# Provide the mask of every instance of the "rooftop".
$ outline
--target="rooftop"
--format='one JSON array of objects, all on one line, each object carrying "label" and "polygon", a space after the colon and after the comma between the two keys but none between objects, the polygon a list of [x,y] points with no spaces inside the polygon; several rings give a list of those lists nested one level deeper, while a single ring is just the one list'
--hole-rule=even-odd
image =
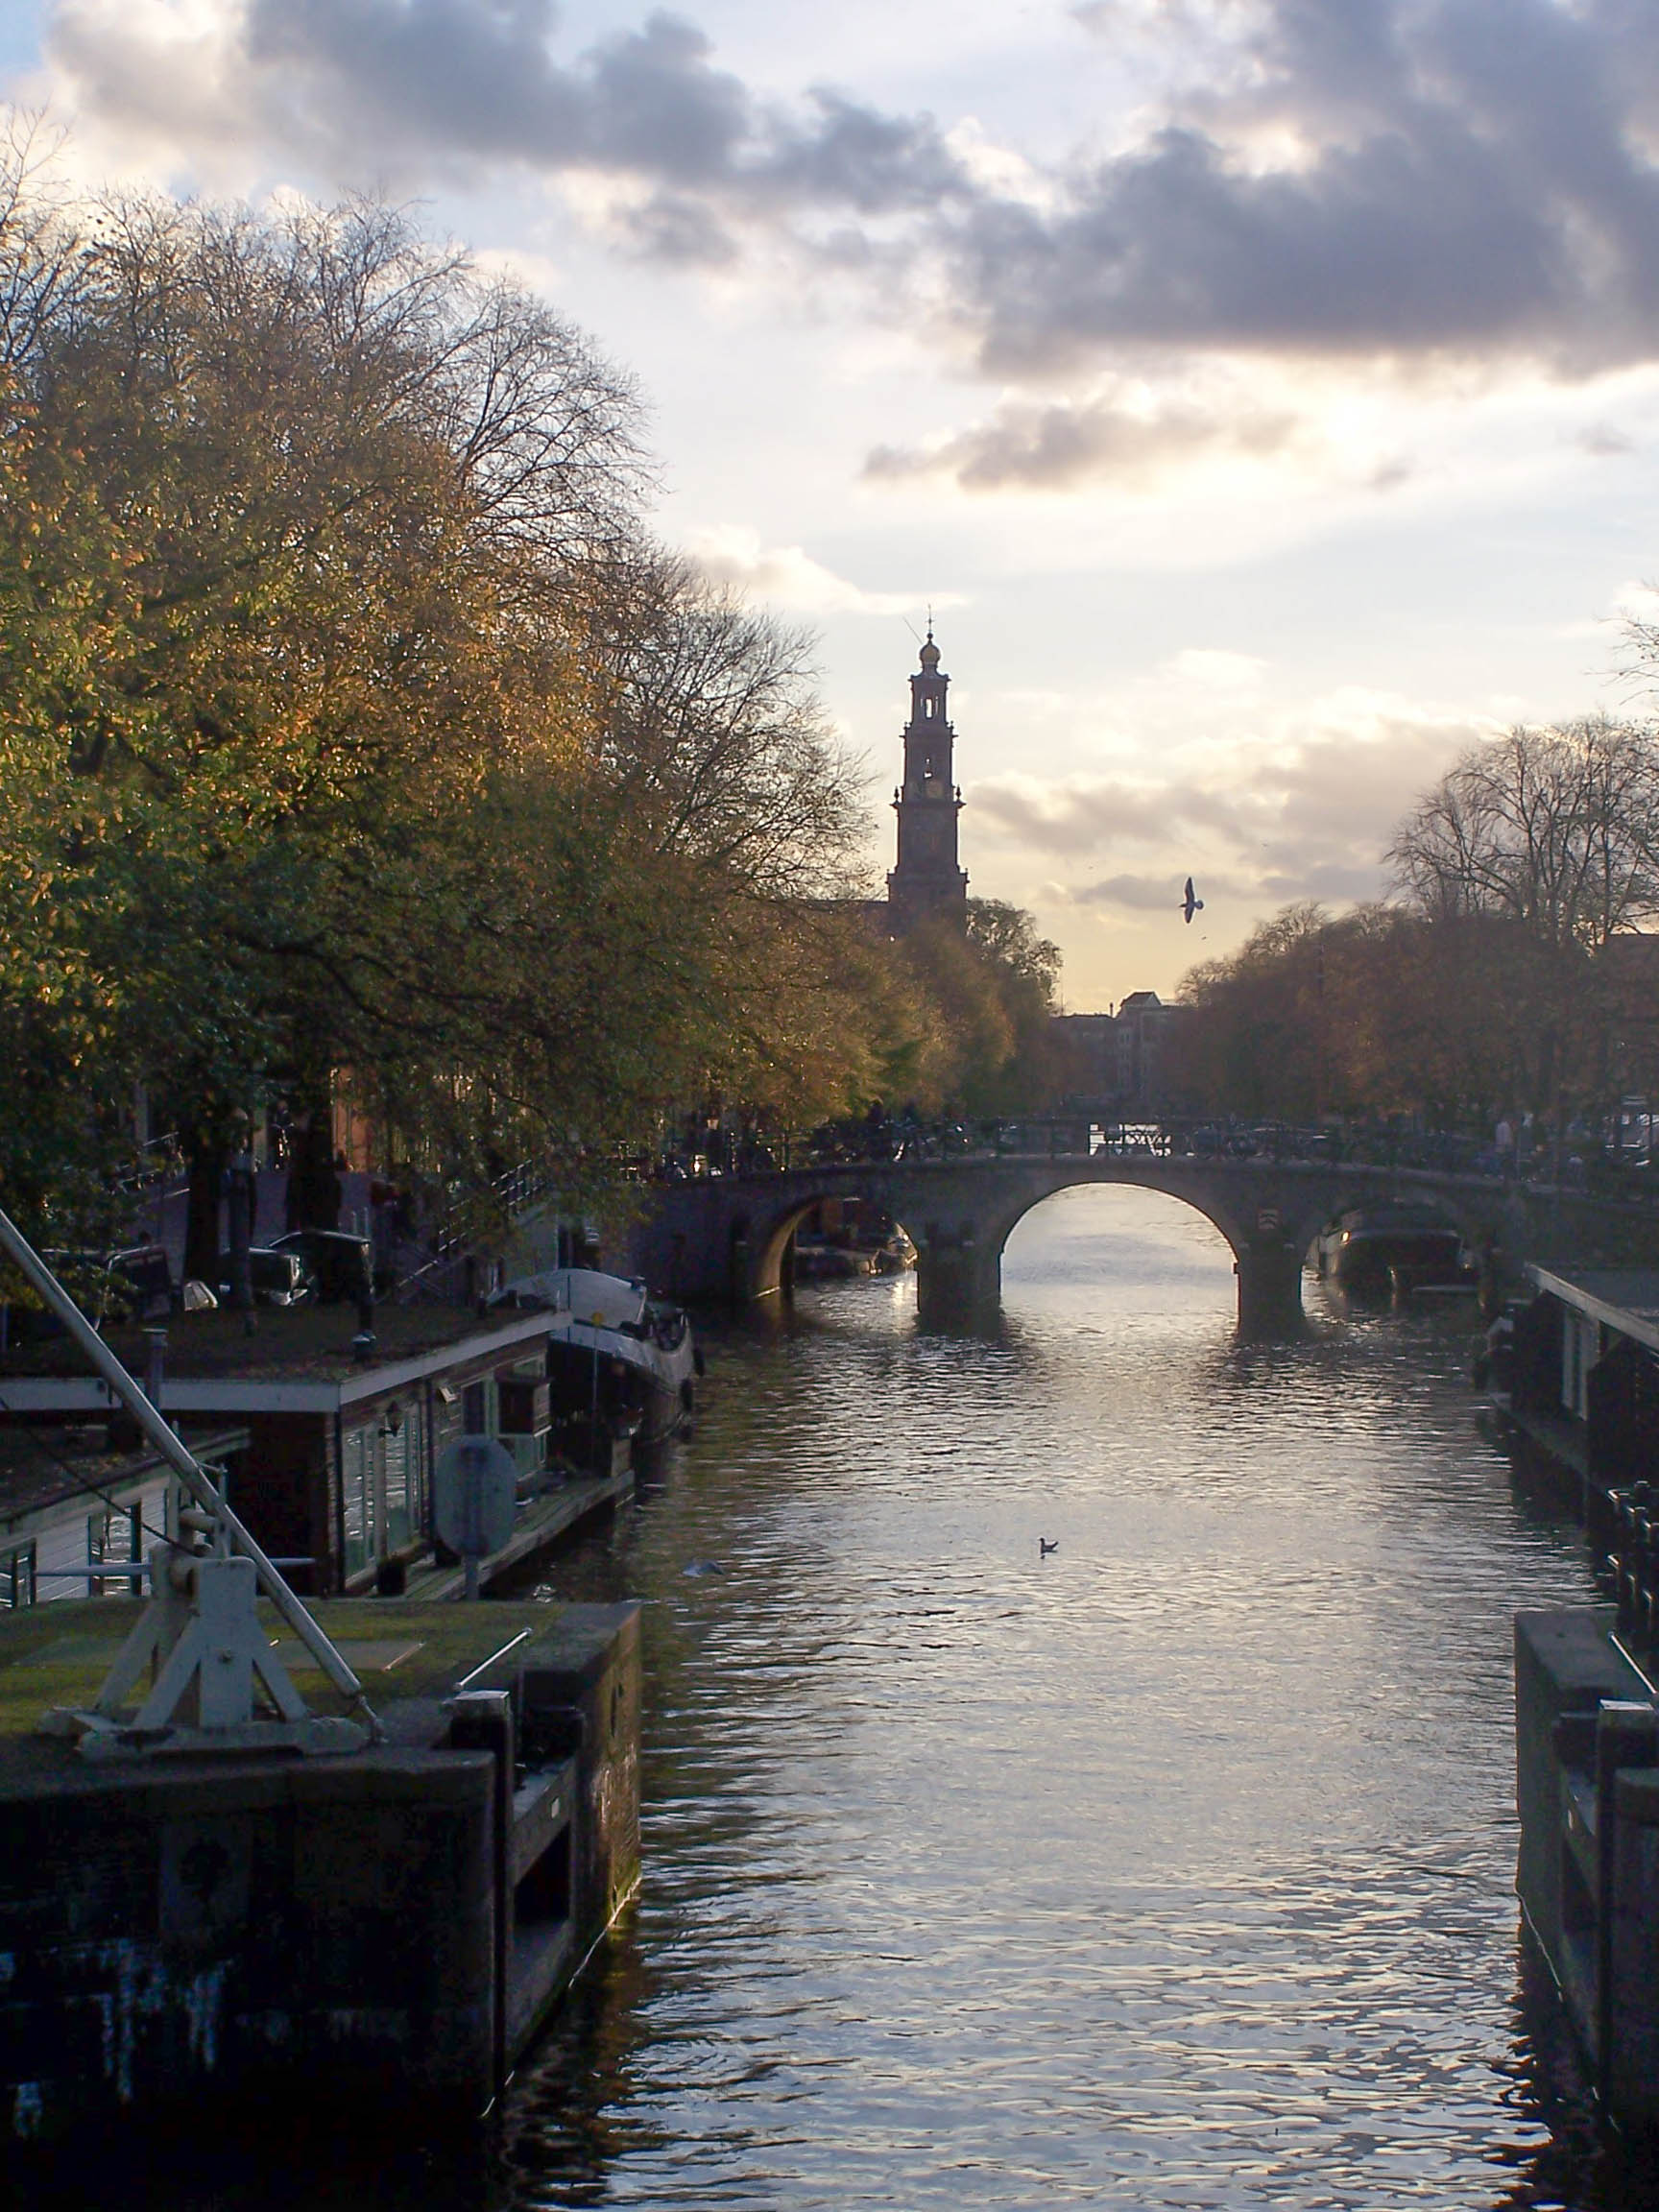
[{"label": "rooftop", "polygon": [[1539,1288],[1618,1332],[1659,1352],[1659,1269],[1573,1269],[1570,1274],[1534,1265],[1527,1270]]},{"label": "rooftop", "polygon": [[[374,1359],[359,1363],[351,1347],[358,1331],[356,1308],[346,1303],[288,1308],[259,1307],[252,1334],[245,1333],[241,1314],[226,1309],[174,1315],[166,1326],[165,1369],[169,1377],[231,1378],[247,1381],[343,1381],[373,1367],[398,1363],[539,1318],[517,1312],[482,1316],[472,1308],[441,1305],[377,1306],[373,1315]],[[0,1357],[0,1392],[6,1376],[86,1376],[87,1362],[65,1334],[15,1345]],[[132,1373],[143,1379],[148,1348],[143,1330],[132,1325],[108,1329],[105,1339]]]},{"label": "rooftop", "polygon": [[[153,1448],[106,1450],[107,1425],[101,1421],[69,1427],[40,1424],[0,1426],[0,1528],[68,1498],[120,1490],[162,1472],[166,1464]],[[211,1462],[246,1443],[246,1431],[223,1428],[185,1431],[185,1440],[197,1455]]]}]

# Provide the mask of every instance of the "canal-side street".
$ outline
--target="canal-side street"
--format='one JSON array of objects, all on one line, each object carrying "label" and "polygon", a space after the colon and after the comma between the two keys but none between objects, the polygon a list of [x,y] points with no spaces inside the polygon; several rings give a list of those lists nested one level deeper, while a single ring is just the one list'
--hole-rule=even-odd
[{"label": "canal-side street", "polygon": [[1197,1216],[1142,1192],[1077,1190],[1033,1214],[1008,1249],[1004,1330],[997,1341],[918,1335],[909,1283],[854,1283],[802,1296],[792,1328],[716,1339],[705,1418],[635,1509],[540,1585],[546,1596],[646,1600],[644,1886],[637,1914],[510,2091],[498,2144],[477,2159],[367,2144],[215,2160],[204,2184],[121,2163],[98,2201],[259,2212],[492,2212],[548,2205],[843,2207],[1636,2205],[1642,2182],[1599,2154],[1551,2009],[1527,1994],[1516,1934],[1510,1617],[1517,1605],[1581,1601],[1592,1590],[1577,1528],[1524,1496],[1478,1430],[1467,1378],[1470,1316],[1424,1311],[1340,1318],[1310,1285],[1310,1334],[1296,1346],[1238,1347],[1229,1255]]}]

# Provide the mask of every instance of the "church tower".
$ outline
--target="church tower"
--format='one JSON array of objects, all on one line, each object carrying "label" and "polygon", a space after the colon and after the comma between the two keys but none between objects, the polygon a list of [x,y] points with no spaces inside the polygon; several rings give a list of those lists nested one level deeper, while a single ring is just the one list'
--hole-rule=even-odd
[{"label": "church tower", "polygon": [[949,677],[940,671],[940,657],[930,627],[920,654],[920,671],[910,676],[911,716],[903,734],[903,780],[894,798],[898,828],[897,864],[888,877],[889,927],[893,934],[902,934],[921,921],[939,914],[963,925],[969,881],[958,861],[958,818],[963,803],[952,777],[953,732],[946,712]]}]

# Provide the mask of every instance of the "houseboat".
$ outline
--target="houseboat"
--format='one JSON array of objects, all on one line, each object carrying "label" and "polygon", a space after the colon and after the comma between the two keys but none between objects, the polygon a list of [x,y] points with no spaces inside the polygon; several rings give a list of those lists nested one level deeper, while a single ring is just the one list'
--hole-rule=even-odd
[{"label": "houseboat", "polygon": [[1513,1304],[1494,1322],[1482,1358],[1499,1430],[1579,1506],[1607,1602],[1519,1613],[1515,1624],[1519,1894],[1526,1926],[1551,1975],[1605,2107],[1626,2128],[1659,2131],[1659,1986],[1651,1968],[1659,1942],[1659,1273],[1645,1270],[1556,1269],[1528,1265],[1531,1300]]},{"label": "houseboat", "polygon": [[521,1276],[506,1284],[492,1300],[492,1310],[516,1310],[540,1313],[547,1332],[547,1369],[557,1418],[631,1424],[641,1444],[659,1443],[686,1427],[695,1412],[695,1379],[702,1367],[687,1315],[680,1306],[649,1297],[644,1282],[587,1268],[565,1267]]},{"label": "houseboat", "polygon": [[1426,1209],[1399,1205],[1345,1212],[1321,1232],[1317,1244],[1319,1271],[1346,1290],[1363,1295],[1378,1295],[1425,1287],[1475,1286],[1479,1272],[1471,1263],[1459,1230]]},{"label": "houseboat", "polygon": [[[176,1535],[176,1486],[159,1453],[130,1434],[131,1424],[117,1418],[89,1423],[0,1421],[0,1612],[21,1611],[36,1604],[138,1594],[148,1545]],[[184,1438],[199,1459],[216,1466],[226,1486],[235,1483],[252,1438],[245,1428],[185,1427]]]},{"label": "houseboat", "polygon": [[[558,1538],[578,1518],[624,1496],[633,1479],[625,1458],[565,1464],[554,1450],[551,1373],[565,1361],[564,1317],[549,1312],[429,1305],[376,1308],[368,1331],[356,1307],[304,1304],[260,1308],[252,1336],[239,1314],[221,1309],[177,1314],[166,1331],[108,1330],[105,1334],[172,1422],[234,1427],[244,1439],[228,1456],[229,1495],[270,1554],[290,1561],[293,1581],[305,1596],[445,1596],[458,1571],[434,1540],[432,1474],[446,1446],[467,1435],[494,1437],[519,1468],[519,1510],[510,1545],[481,1567],[485,1587]],[[89,1451],[123,1419],[105,1382],[84,1372],[63,1337],[0,1353],[0,1398],[12,1428],[80,1433]],[[47,1562],[45,1541],[31,1526],[6,1533],[6,1554]]]}]

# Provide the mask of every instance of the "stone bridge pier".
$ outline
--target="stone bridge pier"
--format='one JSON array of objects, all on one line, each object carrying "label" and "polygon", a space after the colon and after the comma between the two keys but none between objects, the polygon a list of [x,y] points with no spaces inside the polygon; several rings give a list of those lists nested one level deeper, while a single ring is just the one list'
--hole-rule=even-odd
[{"label": "stone bridge pier", "polygon": [[[925,1205],[920,1219],[902,1211],[907,1192],[895,1191],[885,1203],[917,1243],[918,1319],[924,1327],[956,1329],[981,1327],[1000,1310],[1002,1256],[1009,1235],[1034,1204],[1080,1182],[1131,1182],[1192,1199],[1192,1194],[1171,1190],[1168,1172],[1149,1186],[1146,1178],[1117,1173],[1080,1174],[1071,1166],[1056,1163],[976,1174],[970,1166],[913,1187]],[[1233,1251],[1240,1331],[1251,1335],[1293,1334],[1303,1324],[1301,1275],[1303,1256],[1319,1224],[1298,1244],[1298,1226],[1276,1208],[1218,1204],[1215,1190],[1203,1190],[1206,1203],[1198,1207],[1219,1231]]]},{"label": "stone bridge pier", "polygon": [[827,1166],[750,1177],[724,1177],[654,1188],[630,1247],[629,1263],[660,1295],[739,1308],[789,1296],[792,1239],[797,1226],[820,1199],[855,1196],[875,1204],[902,1225],[918,1248],[918,1315],[925,1327],[974,1328],[995,1315],[999,1301],[1002,1252],[1015,1224],[1041,1200],[1081,1184],[1109,1183],[1156,1190],[1190,1206],[1213,1223],[1234,1254],[1239,1330],[1250,1335],[1292,1334],[1303,1326],[1302,1267],[1322,1226],[1349,1209],[1428,1200],[1512,1281],[1527,1259],[1631,1265],[1659,1263],[1659,1214],[1570,1194],[1518,1190],[1487,1177],[1308,1162],[1212,1161],[1098,1153]]},{"label": "stone bridge pier", "polygon": [[[918,1246],[917,1273],[918,1317],[923,1326],[943,1329],[981,1327],[1000,1310],[1001,1251],[980,1244],[971,1229],[958,1242],[943,1238]],[[1281,1239],[1264,1239],[1235,1249],[1238,1327],[1243,1335],[1271,1337],[1295,1334],[1303,1326],[1302,1256]]]}]

